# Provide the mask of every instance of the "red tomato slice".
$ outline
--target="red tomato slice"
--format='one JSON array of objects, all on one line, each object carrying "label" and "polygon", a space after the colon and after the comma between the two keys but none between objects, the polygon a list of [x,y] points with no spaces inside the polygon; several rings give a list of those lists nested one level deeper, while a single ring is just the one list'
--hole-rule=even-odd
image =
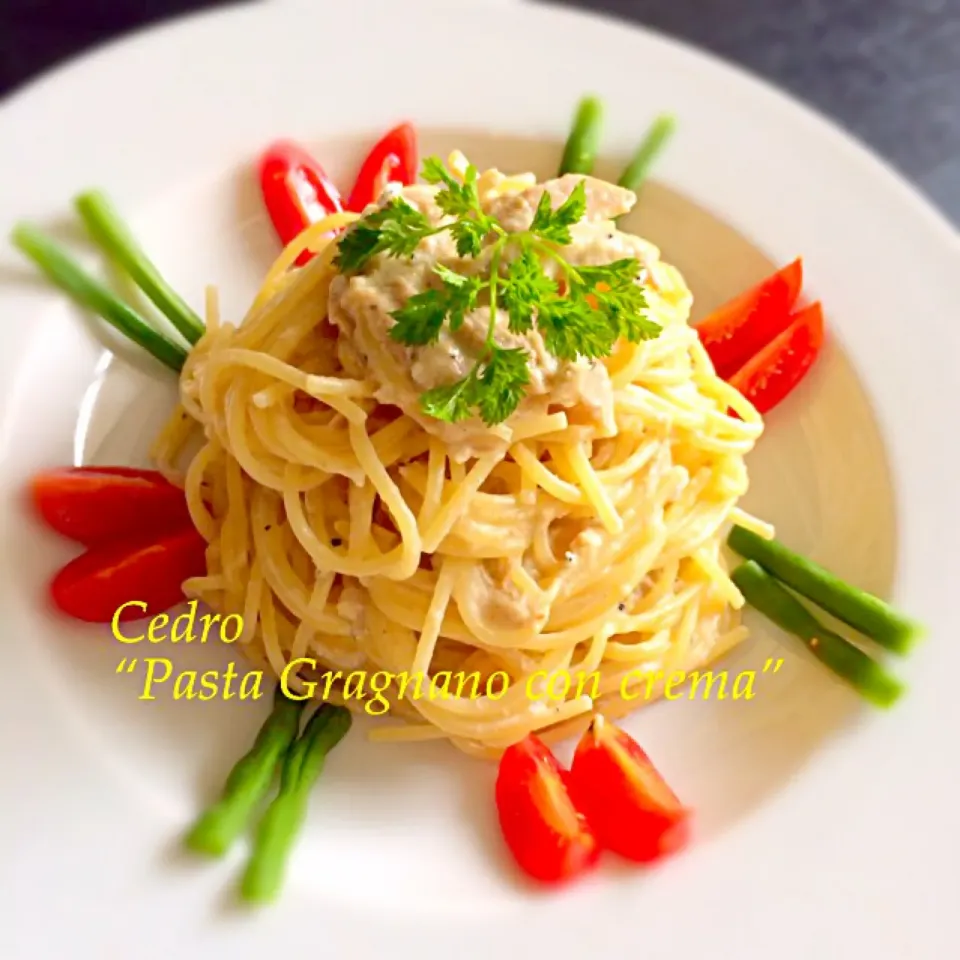
[{"label": "red tomato slice", "polygon": [[624,731],[601,718],[597,718],[578,743],[571,769],[572,797],[585,815],[601,845],[633,861],[651,862],[682,848],[689,838],[691,816],[654,767],[641,747]]},{"label": "red tomato slice", "polygon": [[799,258],[751,289],[730,301],[716,310],[696,326],[697,333],[713,363],[718,376],[725,380],[790,324],[790,312],[801,290],[803,277],[802,262]]},{"label": "red tomato slice", "polygon": [[122,466],[84,465],[64,468],[61,469],[80,475],[87,474],[101,474],[124,477],[133,477],[148,480],[157,480],[166,481],[158,471],[151,469]]},{"label": "red tomato slice", "polygon": [[[309,225],[343,209],[339,193],[318,162],[298,145],[288,141],[277,141],[266,150],[259,161],[259,178],[264,202],[278,236],[284,245],[288,244]],[[313,257],[311,251],[303,251],[296,262],[301,267]]]},{"label": "red tomato slice", "polygon": [[63,567],[51,582],[51,595],[57,607],[70,616],[87,622],[109,623],[119,608],[130,601],[141,601],[148,606],[127,607],[118,619],[124,621],[153,617],[183,601],[182,582],[188,578],[203,575],[206,569],[206,542],[195,529],[190,528],[157,540],[149,539],[126,540],[92,548]]},{"label": "red tomato slice", "polygon": [[415,128],[410,123],[403,123],[388,132],[373,148],[363,162],[355,184],[346,203],[346,210],[360,213],[369,204],[377,200],[388,182],[393,181],[408,185],[416,180],[418,168],[418,148]]},{"label": "red tomato slice", "polygon": [[501,760],[496,785],[496,801],[500,825],[505,840],[518,865],[531,877],[543,883],[556,883],[569,879],[590,867],[599,855],[599,846],[589,826],[573,804],[564,782],[564,773],[554,756],[540,739],[531,734],[505,751]]},{"label": "red tomato slice", "polygon": [[795,314],[789,327],[745,364],[727,381],[753,404],[761,414],[768,412],[783,400],[805,376],[819,355],[824,337],[824,323],[821,305],[817,302]]},{"label": "red tomato slice", "polygon": [[31,483],[31,494],[34,505],[47,525],[68,538],[89,545],[135,536],[146,537],[192,526],[184,493],[157,472],[123,467],[81,467],[57,469],[40,474]]}]

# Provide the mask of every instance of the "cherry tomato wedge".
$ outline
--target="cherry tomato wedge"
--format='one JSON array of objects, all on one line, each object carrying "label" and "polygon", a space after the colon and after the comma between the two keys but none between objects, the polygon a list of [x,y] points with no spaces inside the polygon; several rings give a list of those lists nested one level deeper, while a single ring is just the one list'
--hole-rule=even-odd
[{"label": "cherry tomato wedge", "polygon": [[[318,162],[299,146],[289,141],[278,141],[270,146],[261,157],[258,165],[260,185],[264,202],[279,239],[285,246],[302,232],[307,226],[343,209],[339,193]],[[312,258],[312,253],[305,250],[295,262],[301,266]]]},{"label": "cherry tomato wedge", "polygon": [[403,123],[388,132],[373,148],[364,161],[346,204],[346,210],[360,212],[379,197],[387,183],[393,181],[409,186],[416,180],[418,165],[418,148],[415,128],[410,123]]},{"label": "cherry tomato wedge", "polygon": [[768,412],[783,400],[805,376],[819,355],[824,337],[824,323],[821,305],[817,302],[792,316],[792,322],[784,331],[738,370],[728,382],[752,403],[761,414]]},{"label": "cherry tomato wedge", "polygon": [[192,524],[183,491],[169,482],[159,472],[121,467],[78,467],[52,470],[36,476],[31,482],[30,491],[34,506],[48,526],[70,539],[89,545],[132,536],[147,536],[185,528]]},{"label": "cherry tomato wedge", "polygon": [[532,734],[505,751],[500,763],[495,792],[500,827],[507,845],[521,869],[532,878],[544,883],[559,883],[584,871],[596,861],[600,848],[589,826],[573,804],[565,784],[564,772],[548,748],[539,738]]},{"label": "cherry tomato wedge", "polygon": [[652,862],[681,848],[689,838],[691,816],[654,767],[642,748],[623,730],[598,717],[584,734],[576,749],[570,779],[573,799],[585,815],[601,845],[633,861]]},{"label": "cherry tomato wedge", "polygon": [[158,471],[152,469],[123,466],[84,465],[82,466],[61,468],[79,474],[100,474],[123,477],[142,478],[148,480],[165,479]]},{"label": "cherry tomato wedge", "polygon": [[148,606],[127,607],[119,616],[120,621],[152,617],[184,601],[182,582],[188,578],[203,575],[206,569],[206,542],[195,529],[189,528],[159,539],[141,539],[124,540],[92,548],[73,560],[60,570],[51,583],[51,595],[56,606],[67,615],[86,622],[109,623],[119,608],[130,601],[141,601]]},{"label": "cherry tomato wedge", "polygon": [[797,259],[756,286],[720,307],[696,326],[697,332],[714,365],[717,375],[726,380],[763,347],[789,326],[791,311],[801,290],[803,279],[802,261]]}]

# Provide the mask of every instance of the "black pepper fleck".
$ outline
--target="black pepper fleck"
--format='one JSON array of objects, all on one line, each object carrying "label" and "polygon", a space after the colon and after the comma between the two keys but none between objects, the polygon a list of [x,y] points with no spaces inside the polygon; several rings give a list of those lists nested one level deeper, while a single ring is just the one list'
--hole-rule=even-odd
[{"label": "black pepper fleck", "polygon": [[576,557],[572,551],[567,551],[565,554],[565,559],[568,563],[573,561]]},{"label": "black pepper fleck", "polygon": [[624,603],[619,603],[618,606],[618,610],[623,613],[626,609],[626,604]]},{"label": "black pepper fleck", "polygon": [[342,540],[339,538],[333,538],[331,541],[331,545],[334,547],[338,547],[342,544]]}]

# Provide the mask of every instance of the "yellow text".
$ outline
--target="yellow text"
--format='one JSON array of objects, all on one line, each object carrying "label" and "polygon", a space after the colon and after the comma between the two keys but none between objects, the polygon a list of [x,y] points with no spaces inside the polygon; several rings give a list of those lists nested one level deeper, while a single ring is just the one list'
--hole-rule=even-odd
[{"label": "yellow text", "polygon": [[[147,657],[142,659],[143,669],[143,684],[139,700],[157,700],[156,691],[161,687],[175,700],[193,700],[208,701],[214,699],[230,700],[236,698],[242,700],[259,700],[262,695],[263,672],[259,670],[252,670],[242,673],[238,672],[234,662],[228,663],[225,670],[186,670],[176,671],[170,658]],[[135,674],[141,659],[124,657],[116,669],[117,674]]]},{"label": "yellow text", "polygon": [[[312,658],[299,658],[288,662],[279,678],[284,695],[294,700],[329,699],[338,684],[343,699],[364,701],[364,711],[378,717],[389,711],[391,702],[385,694],[395,692],[394,700],[409,698],[415,700],[426,698],[431,701],[455,698],[477,699],[484,697],[495,701],[504,697],[509,685],[509,676],[501,670],[491,674],[484,683],[480,671],[466,672],[441,671],[431,676],[421,673],[357,670],[345,674],[341,671],[326,671],[316,680],[303,680],[298,675],[301,669],[318,670],[318,662]],[[290,680],[297,678],[297,683],[291,687]]]},{"label": "yellow text", "polygon": [[[727,699],[727,690],[730,677],[728,671],[673,671],[666,675],[664,671],[648,671],[639,669],[628,672],[621,681],[620,696],[627,701],[641,699],[654,699],[661,690],[665,700],[686,699],[690,700]],[[730,698],[734,700],[752,700],[755,695],[753,688],[758,673],[754,669],[738,672],[733,678]]]},{"label": "yellow text", "polygon": [[135,644],[145,641],[156,644],[168,640],[173,643],[207,642],[212,628],[219,624],[219,636],[223,643],[234,643],[243,634],[243,618],[237,614],[230,614],[224,617],[218,614],[205,614],[197,616],[198,600],[190,600],[187,611],[172,619],[165,613],[158,614],[149,620],[143,633],[126,633],[121,630],[121,615],[137,610],[147,613],[147,603],[133,599],[117,609],[111,621],[112,634],[120,643]]}]

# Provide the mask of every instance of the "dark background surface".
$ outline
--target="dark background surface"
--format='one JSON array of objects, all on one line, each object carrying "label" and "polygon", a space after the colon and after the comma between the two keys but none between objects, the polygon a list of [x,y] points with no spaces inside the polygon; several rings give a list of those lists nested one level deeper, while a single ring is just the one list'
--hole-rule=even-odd
[{"label": "dark background surface", "polygon": [[[960,222],[960,0],[551,0],[565,5],[605,12],[667,32],[711,50],[766,77],[825,112],[877,150],[926,192],[956,222]],[[0,0],[0,97],[44,69],[119,33],[188,11],[229,5],[222,0]],[[330,5],[344,0],[316,0]]]}]

